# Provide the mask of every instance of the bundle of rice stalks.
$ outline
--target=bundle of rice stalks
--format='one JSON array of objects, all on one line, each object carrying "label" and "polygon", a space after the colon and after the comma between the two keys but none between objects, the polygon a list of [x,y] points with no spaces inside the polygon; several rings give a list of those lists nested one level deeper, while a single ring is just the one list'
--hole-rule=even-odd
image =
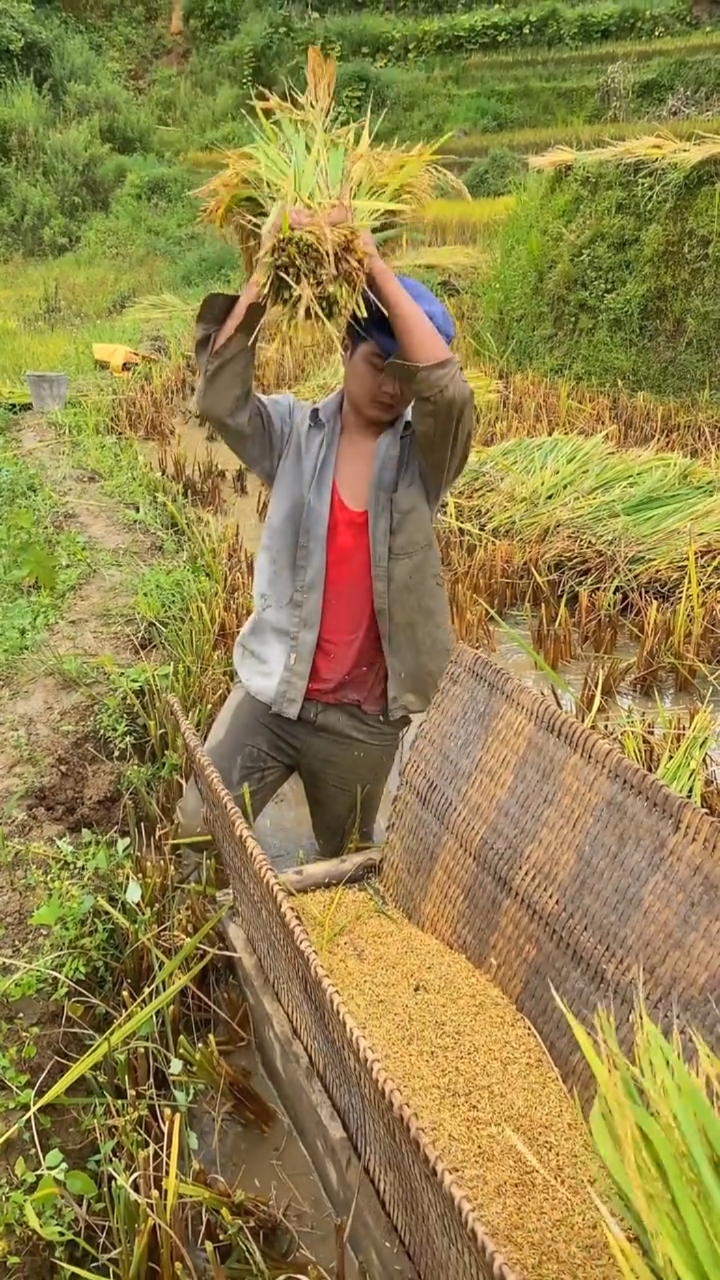
[{"label": "bundle of rice stalks", "polygon": [[641,1001],[637,1004],[633,1054],[629,1060],[620,1049],[614,1018],[600,1010],[595,1019],[595,1038],[564,1008],[567,1018],[594,1075],[598,1092],[589,1123],[595,1146],[612,1179],[619,1213],[634,1237],[625,1234],[609,1209],[600,1204],[610,1246],[625,1280],[715,1280],[720,1271],[720,1060],[698,1036],[693,1039],[698,1064],[693,1068],[686,1065],[677,1033],[669,1040],[649,1017]]},{"label": "bundle of rice stalks", "polygon": [[[263,90],[251,99],[254,115],[248,117],[253,139],[244,149],[223,153],[224,168],[196,193],[203,202],[202,218],[215,226],[231,228],[240,242],[248,270],[258,254],[256,271],[265,303],[279,308],[290,323],[311,318],[341,329],[353,311],[362,309],[361,298],[366,276],[366,258],[361,231],[385,233],[405,227],[440,189],[467,194],[458,179],[438,165],[439,143],[401,147],[375,144],[369,113],[362,121],[340,126],[334,117],[336,65],[313,46],[308,50],[307,87],[303,95],[289,88],[287,99]],[[292,226],[288,212],[300,208],[311,216],[306,226]]]},{"label": "bundle of rice stalks", "polygon": [[[461,637],[473,644],[474,614],[492,609],[501,617],[516,607],[546,608],[548,624],[536,639],[548,661],[567,660],[575,646],[607,654],[614,652],[621,624],[635,651],[632,685],[646,691],[671,676],[679,690],[692,688],[703,668],[720,662],[720,498],[715,471],[692,459],[649,451],[616,450],[602,437],[559,436],[518,438],[475,452],[439,515],[438,534],[455,624]],[[556,635],[560,618],[569,635]]]},{"label": "bundle of rice stalks", "polygon": [[676,455],[634,450],[618,451],[601,437],[556,436],[512,439],[475,453],[455,488],[442,516],[443,525],[462,537],[468,555],[474,546],[512,544],[517,555],[540,572],[551,572],[570,592],[582,585],[662,593],[666,597],[681,597],[687,585],[689,554],[692,548],[702,586],[709,587],[720,565],[720,500],[715,472],[696,461]]},{"label": "bundle of rice stalks", "polygon": [[541,154],[528,157],[529,168],[543,170],[568,167],[575,165],[599,162],[632,163],[642,162],[658,165],[674,165],[683,170],[693,169],[705,164],[720,161],[720,135],[697,133],[692,139],[682,139],[665,132],[659,132],[655,134],[619,140],[604,146],[583,151],[564,146],[557,146]]}]

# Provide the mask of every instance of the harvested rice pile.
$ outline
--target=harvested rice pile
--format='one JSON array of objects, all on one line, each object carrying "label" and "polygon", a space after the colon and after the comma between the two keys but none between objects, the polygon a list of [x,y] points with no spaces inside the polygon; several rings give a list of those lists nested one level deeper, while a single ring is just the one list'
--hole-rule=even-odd
[{"label": "harvested rice pile", "polygon": [[618,1278],[588,1186],[600,1180],[586,1127],[531,1027],[493,984],[467,961],[393,911],[379,906],[374,892],[361,887],[302,894],[295,903],[331,978],[358,1024],[417,1114],[427,1134],[470,1195],[482,1221],[510,1262],[530,1280]]}]

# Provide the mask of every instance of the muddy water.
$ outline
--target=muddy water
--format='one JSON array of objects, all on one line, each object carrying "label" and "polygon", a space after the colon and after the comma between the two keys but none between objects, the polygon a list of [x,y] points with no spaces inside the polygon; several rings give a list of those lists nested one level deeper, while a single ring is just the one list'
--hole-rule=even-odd
[{"label": "muddy water", "polygon": [[[255,1051],[249,1046],[237,1052],[231,1059],[233,1067],[249,1069],[253,1085],[276,1108],[277,1118],[270,1132],[265,1134],[205,1106],[196,1106],[192,1121],[206,1173],[218,1173],[230,1187],[239,1187],[249,1196],[262,1197],[277,1209],[287,1226],[268,1243],[281,1258],[287,1270],[299,1275],[313,1274],[311,1264],[316,1263],[330,1276],[335,1276],[336,1251],[334,1217],[311,1163],[270,1084],[265,1076]],[[346,1280],[361,1280],[361,1271],[349,1253],[345,1259]]]},{"label": "muddy water", "polygon": [[[233,483],[233,476],[237,473],[239,462],[237,457],[220,438],[208,437],[207,429],[200,426],[196,419],[191,418],[179,426],[175,442],[166,448],[169,454],[178,449],[183,452],[189,469],[210,459],[224,472],[221,489],[224,507],[223,518],[237,523],[243,542],[250,552],[255,553],[258,548],[262,526],[257,516],[257,501],[261,486],[254,476],[248,474],[248,493],[242,496],[237,493]],[[139,441],[140,449],[156,468],[161,447],[150,441]]]}]

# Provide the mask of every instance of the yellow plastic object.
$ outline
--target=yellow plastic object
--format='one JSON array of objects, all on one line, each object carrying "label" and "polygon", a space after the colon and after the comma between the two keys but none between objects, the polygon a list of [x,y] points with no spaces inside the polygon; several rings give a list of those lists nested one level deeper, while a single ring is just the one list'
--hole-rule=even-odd
[{"label": "yellow plastic object", "polygon": [[127,366],[136,365],[149,358],[121,344],[93,344],[93,357],[97,363],[108,365],[114,376],[122,376],[127,370]]}]

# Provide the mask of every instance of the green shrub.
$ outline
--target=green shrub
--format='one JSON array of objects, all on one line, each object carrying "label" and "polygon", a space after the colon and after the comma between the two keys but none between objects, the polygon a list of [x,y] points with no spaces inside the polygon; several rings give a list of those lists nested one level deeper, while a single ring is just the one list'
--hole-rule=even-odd
[{"label": "green shrub", "polygon": [[255,85],[267,88],[281,88],[284,81],[290,78],[299,82],[305,65],[308,40],[307,23],[296,24],[291,15],[282,12],[275,15],[259,15],[243,23],[241,29],[228,41],[214,49],[207,64],[210,74],[214,73],[216,86],[220,77],[248,92]]},{"label": "green shrub", "polygon": [[328,17],[316,31],[323,47],[348,59],[376,59],[383,63],[430,59],[441,57],[456,58],[495,48],[518,48],[537,45],[550,47],[591,43],[616,39],[641,39],[670,34],[699,23],[683,0],[651,5],[633,0],[620,0],[616,3],[584,5],[578,8],[558,3],[543,3],[532,7],[477,9],[469,13],[434,18],[397,20],[380,14],[368,14],[362,19],[337,16]]},{"label": "green shrub", "polygon": [[510,192],[515,184],[527,171],[527,164],[520,155],[505,148],[497,148],[489,151],[486,157],[471,164],[463,175],[463,180],[473,198],[496,197]]},{"label": "green shrub", "polygon": [[0,7],[0,85],[5,80],[15,76],[31,75],[41,84],[46,77],[51,66],[51,42],[48,31],[37,16],[31,3],[26,0],[2,0]]},{"label": "green shrub", "polygon": [[0,97],[0,243],[4,254],[51,255],[63,253],[78,243],[84,222],[93,211],[107,208],[116,178],[107,166],[109,150],[100,137],[95,119],[82,120],[62,126],[55,122],[50,101],[30,81],[9,87]]},{"label": "green shrub", "polygon": [[164,287],[171,290],[236,286],[240,278],[240,261],[238,251],[213,230],[198,224],[197,205],[191,193],[198,181],[198,175],[182,165],[164,162],[151,157],[135,157],[126,167],[123,180],[106,212],[91,219],[84,230],[81,245],[82,255],[91,260],[127,261],[154,258],[164,267]]},{"label": "green shrub", "polygon": [[73,82],[66,86],[63,101],[63,113],[76,120],[96,119],[99,138],[116,152],[125,155],[150,151],[154,145],[155,128],[144,112],[142,106],[124,86],[104,77],[88,84]]},{"label": "green shrub", "polygon": [[395,14],[402,16],[418,14],[461,13],[470,11],[477,7],[478,0],[312,0],[312,10],[319,15],[346,13],[360,16],[369,11]]},{"label": "green shrub", "polygon": [[365,114],[372,103],[374,116],[386,108],[390,96],[389,77],[371,63],[366,61],[353,61],[339,63],[337,74],[337,89],[336,96],[339,108],[344,118],[354,120]]},{"label": "green shrub", "polygon": [[173,287],[177,289],[231,289],[239,290],[241,275],[240,254],[234,246],[211,231],[198,228],[194,230],[193,241],[175,264],[169,278]]},{"label": "green shrub", "polygon": [[602,164],[537,177],[527,185],[501,233],[498,262],[487,291],[486,306],[494,342],[513,367],[529,367],[603,387],[621,385],[663,396],[711,395],[720,399],[720,366],[717,359],[717,336],[720,331],[720,234],[718,226],[717,191],[720,166],[686,174],[636,165],[621,167]]},{"label": "green shrub", "polygon": [[[279,51],[277,43],[291,34],[299,37],[303,30],[307,31],[308,13],[300,8],[294,13],[291,6],[281,4],[260,6],[253,0],[185,0],[185,23],[199,48],[208,43],[231,42],[238,48],[242,45],[244,38],[249,35],[261,62],[273,57]],[[275,63],[273,70],[276,75],[282,64]],[[262,49],[263,36],[268,44]]]},{"label": "green shrub", "polygon": [[651,65],[644,74],[635,74],[633,89],[633,103],[645,111],[662,111],[672,104],[673,98],[683,95],[698,99],[701,111],[707,104],[720,103],[720,57],[717,53],[700,58],[668,58]]},{"label": "green shrub", "polygon": [[194,178],[184,166],[165,163],[153,157],[136,157],[125,166],[122,180],[109,207],[102,215],[91,219],[82,236],[82,249],[94,257],[124,258],[128,255],[156,254],[160,256],[176,254],[192,231],[197,217],[197,210],[190,194]]},{"label": "green shrub", "polygon": [[214,42],[229,39],[237,35],[242,21],[251,14],[254,7],[249,4],[247,0],[185,0],[184,9],[184,17],[187,28],[198,40]]}]

